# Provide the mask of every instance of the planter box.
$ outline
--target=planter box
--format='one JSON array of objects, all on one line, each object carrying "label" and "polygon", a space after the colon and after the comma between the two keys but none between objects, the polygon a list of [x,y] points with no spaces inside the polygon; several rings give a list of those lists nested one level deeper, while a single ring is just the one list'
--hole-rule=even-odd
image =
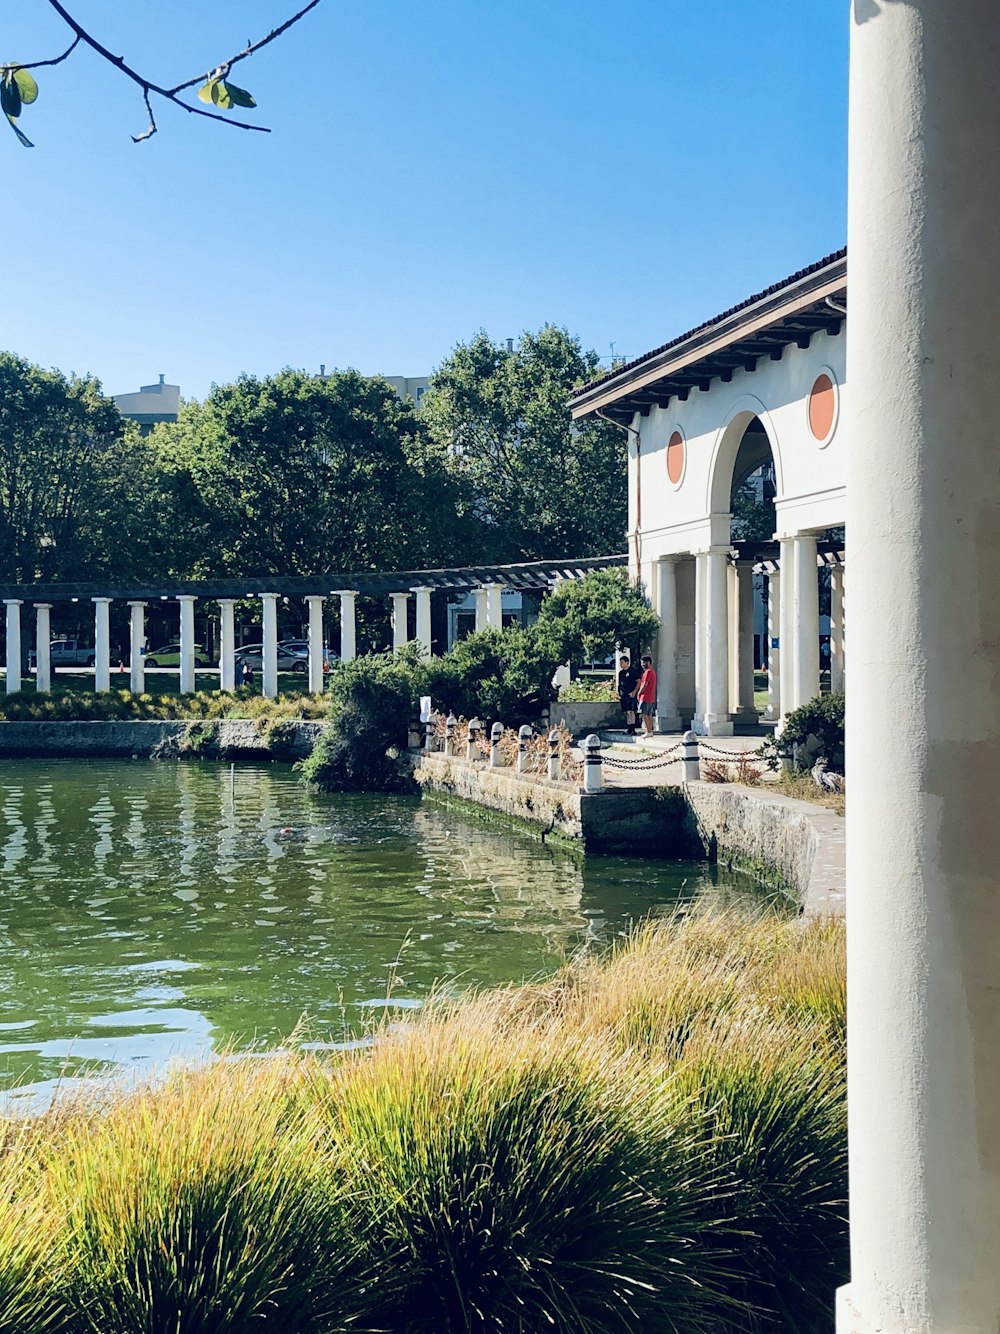
[{"label": "planter box", "polygon": [[613,726],[624,726],[624,717],[616,700],[589,702],[556,702],[551,706],[550,715],[552,725],[557,726],[563,723],[574,736],[583,735]]}]

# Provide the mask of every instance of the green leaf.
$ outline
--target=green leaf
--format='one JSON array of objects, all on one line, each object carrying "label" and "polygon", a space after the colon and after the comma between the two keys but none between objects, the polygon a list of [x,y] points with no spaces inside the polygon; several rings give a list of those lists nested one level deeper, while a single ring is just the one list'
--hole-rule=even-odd
[{"label": "green leaf", "polygon": [[14,118],[8,115],[7,118],[14,132],[22,146],[28,148],[33,148],[34,144],[26,137],[16,124]]},{"label": "green leaf", "polygon": [[29,71],[23,68],[19,68],[14,71],[13,78],[19,91],[21,100],[24,105],[29,105],[36,100],[38,93],[37,83]]},{"label": "green leaf", "polygon": [[198,98],[207,104],[212,104],[215,99],[213,93],[217,80],[210,80],[198,90]]},{"label": "green leaf", "polygon": [[227,81],[225,85],[232,105],[247,108],[252,108],[257,106],[254,98],[248,91],[233,84]]},{"label": "green leaf", "polygon": [[232,104],[227,86],[223,80],[215,80],[212,86],[212,100],[215,105],[221,109],[226,110],[231,109]]},{"label": "green leaf", "polygon": [[16,120],[20,113],[22,101],[18,87],[8,69],[0,83],[0,108],[8,117],[11,121]]}]

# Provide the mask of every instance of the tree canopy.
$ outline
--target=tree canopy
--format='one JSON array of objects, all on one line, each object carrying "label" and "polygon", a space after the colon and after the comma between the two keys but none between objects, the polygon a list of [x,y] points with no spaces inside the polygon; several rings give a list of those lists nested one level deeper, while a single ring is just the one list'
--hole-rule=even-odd
[{"label": "tree canopy", "polygon": [[481,531],[484,553],[498,561],[601,555],[623,550],[627,515],[627,466],[625,433],[600,420],[572,424],[568,401],[572,389],[598,373],[598,355],[582,350],[579,340],[557,326],[547,325],[536,333],[525,333],[512,351],[481,333],[466,344],[459,344],[434,376],[423,406],[432,437],[447,451],[451,469],[465,485],[468,506]]}]

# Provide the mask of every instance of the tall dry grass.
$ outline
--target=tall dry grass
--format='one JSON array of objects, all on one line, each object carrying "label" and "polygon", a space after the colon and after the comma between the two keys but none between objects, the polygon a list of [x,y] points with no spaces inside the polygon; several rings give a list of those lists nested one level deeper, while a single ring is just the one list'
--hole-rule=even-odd
[{"label": "tall dry grass", "polygon": [[735,1331],[808,1334],[830,1328],[833,1291],[846,1276],[842,930],[835,923],[805,924],[728,911],[699,913],[639,930],[609,959],[580,958],[548,981],[431,1005],[408,1029],[383,1025],[370,1048],[329,1058],[302,1053],[248,1060],[227,1059],[94,1109],[77,1108],[6,1134],[0,1154],[0,1328],[13,1334],[244,1334],[267,1329],[307,1334],[386,1330],[406,1334],[645,1331],[684,1334]]}]

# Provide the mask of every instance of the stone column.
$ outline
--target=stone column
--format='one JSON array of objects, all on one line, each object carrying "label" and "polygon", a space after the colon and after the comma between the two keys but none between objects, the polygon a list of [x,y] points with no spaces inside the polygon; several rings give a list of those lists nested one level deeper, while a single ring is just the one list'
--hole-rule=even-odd
[{"label": "stone column", "polygon": [[416,640],[421,646],[421,650],[424,655],[430,657],[432,652],[431,633],[431,588],[427,586],[420,586],[412,589],[416,599]]},{"label": "stone column", "polygon": [[95,691],[105,692],[110,690],[110,633],[109,610],[111,599],[106,597],[97,597],[92,599],[95,609],[95,651],[94,655]]},{"label": "stone column", "polygon": [[20,610],[23,601],[16,599],[4,599],[6,610],[6,694],[16,693],[21,690],[21,633]]},{"label": "stone column", "polygon": [[357,655],[356,614],[356,599],[358,595],[357,590],[340,590],[341,648],[341,661],[352,661]]},{"label": "stone column", "polygon": [[177,599],[180,611],[180,644],[179,689],[182,694],[195,692],[195,638],[194,609],[195,597],[191,595],[179,595]]},{"label": "stone column", "polygon": [[401,591],[391,593],[392,604],[393,651],[397,652],[408,643],[408,604],[410,593]]},{"label": "stone column", "polygon": [[706,590],[707,636],[705,670],[705,711],[703,719],[703,734],[710,736],[733,735],[733,726],[729,712],[729,661],[728,548],[712,548],[706,556],[707,586]]},{"label": "stone column", "polygon": [[998,354],[1000,347],[1000,102],[996,95],[1000,10],[994,0],[910,0],[854,5],[851,64],[849,232],[851,287],[844,431],[848,446],[847,526],[852,573],[851,702],[847,723],[849,1112],[852,1282],[839,1299],[838,1334],[978,1334],[996,1330],[1000,1311],[1000,923],[1000,819],[1000,510]]},{"label": "stone column", "polygon": [[51,639],[50,616],[52,604],[35,603],[36,617],[36,692],[51,692]]},{"label": "stone column", "polygon": [[487,596],[487,620],[489,628],[502,629],[502,585],[498,583],[493,583],[486,586]]},{"label": "stone column", "polygon": [[485,630],[488,625],[488,594],[486,586],[474,589],[475,605],[475,627],[476,633]]},{"label": "stone column", "polygon": [[269,698],[277,698],[278,692],[277,647],[277,595],[273,593],[261,593],[263,642],[262,661],[262,694]]},{"label": "stone column", "polygon": [[[322,692],[324,683],[323,676],[324,651],[323,634],[323,607],[324,599],[322,595],[306,595],[305,600],[307,605],[308,623],[307,635],[308,647],[308,689],[311,694],[318,694]],[[343,597],[341,603],[343,607]]]},{"label": "stone column", "polygon": [[234,598],[219,598],[218,603],[220,610],[220,658],[219,662],[220,686],[221,691],[231,692],[236,689],[235,670],[235,647]]},{"label": "stone column", "polygon": [[741,560],[736,563],[737,597],[737,640],[733,654],[737,667],[737,690],[736,717],[741,723],[754,724],[759,720],[755,704],[754,679],[754,585],[753,562],[749,560]]},{"label": "stone column", "polygon": [[780,705],[778,718],[779,728],[785,716],[797,707],[796,664],[797,660],[794,609],[795,574],[794,567],[794,542],[792,538],[782,538],[779,547],[779,562],[781,582],[781,594],[779,602],[781,659]]},{"label": "stone column", "polygon": [[677,618],[676,557],[660,558],[656,565],[657,605],[656,609],[661,622],[657,643],[657,730],[661,732],[678,732],[681,726],[678,708],[677,679]]},{"label": "stone column", "polygon": [[145,601],[129,601],[130,615],[130,690],[136,694],[142,694],[145,688],[144,656],[143,649],[145,641],[144,620],[144,613],[146,605]]},{"label": "stone column", "polygon": [[739,700],[739,627],[738,578],[735,563],[729,562],[727,569],[728,644],[729,710],[731,715],[737,713]]},{"label": "stone column", "polygon": [[703,722],[705,708],[705,694],[704,687],[706,644],[706,626],[707,552],[697,552],[695,556],[695,605],[694,648],[695,710],[692,726],[699,731]]},{"label": "stone column", "polygon": [[831,692],[842,693],[845,687],[845,657],[846,643],[844,615],[845,611],[845,566],[837,564],[831,568],[830,660]]},{"label": "stone column", "polygon": [[819,615],[817,541],[813,535],[798,535],[793,542],[794,586],[793,590],[794,646],[795,665],[794,669],[795,707],[799,707],[820,694],[819,659]]},{"label": "stone column", "polygon": [[768,574],[767,623],[768,648],[767,653],[768,675],[768,703],[765,717],[770,721],[777,721],[781,716],[781,651],[780,646],[781,624],[781,576],[779,571],[775,570]]}]

